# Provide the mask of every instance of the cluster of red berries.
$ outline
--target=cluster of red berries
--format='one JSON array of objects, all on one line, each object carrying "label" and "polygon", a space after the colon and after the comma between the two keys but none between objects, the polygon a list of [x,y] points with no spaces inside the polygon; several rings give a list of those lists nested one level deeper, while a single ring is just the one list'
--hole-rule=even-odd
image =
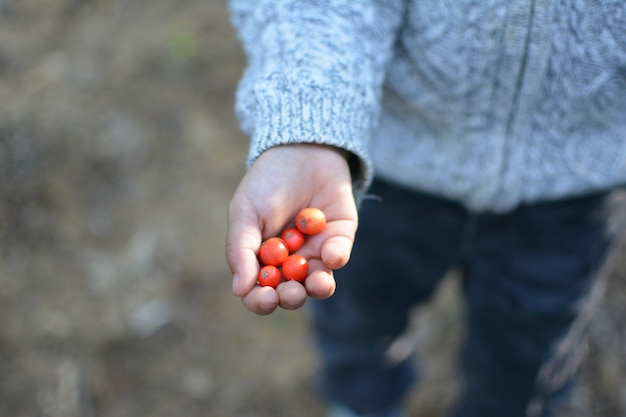
[{"label": "cluster of red berries", "polygon": [[290,227],[284,230],[279,237],[272,237],[262,242],[258,255],[261,266],[258,276],[258,283],[262,286],[269,286],[276,288],[283,279],[287,280],[304,281],[308,275],[308,260],[303,256],[296,253],[304,244],[306,235],[312,235],[320,233],[326,227],[326,217],[320,209],[310,207],[301,210],[295,217],[295,227]]}]

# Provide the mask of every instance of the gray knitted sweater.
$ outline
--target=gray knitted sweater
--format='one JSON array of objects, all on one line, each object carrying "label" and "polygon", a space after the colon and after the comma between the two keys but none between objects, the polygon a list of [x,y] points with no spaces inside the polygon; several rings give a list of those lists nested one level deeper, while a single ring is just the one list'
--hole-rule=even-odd
[{"label": "gray knitted sweater", "polygon": [[243,130],[252,137],[248,164],[269,147],[290,143],[324,143],[350,150],[359,162],[354,182],[357,195],[365,191],[374,174],[396,183],[459,201],[471,210],[503,212],[517,205],[578,195],[625,184],[626,180],[626,0],[457,0],[453,1],[335,0],[331,1],[275,0],[231,0],[231,17],[249,61],[237,91],[236,109]]}]

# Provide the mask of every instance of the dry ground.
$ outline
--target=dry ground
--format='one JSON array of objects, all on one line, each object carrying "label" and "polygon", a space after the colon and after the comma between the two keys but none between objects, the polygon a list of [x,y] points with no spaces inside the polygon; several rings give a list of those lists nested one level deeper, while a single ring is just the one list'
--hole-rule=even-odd
[{"label": "dry ground", "polygon": [[[232,94],[244,63],[222,0],[0,0],[0,416],[15,417],[306,417],[321,416],[322,408],[310,385],[317,364],[307,328],[306,312],[279,312],[268,318],[249,314],[230,293],[230,277],[223,256],[226,205],[243,171],[247,140],[239,131],[232,111]],[[584,363],[581,383],[569,405],[568,416],[626,417],[626,324],[625,267],[617,263],[607,298],[592,322],[588,359]],[[418,350],[423,354],[426,382],[409,402],[415,417],[438,416],[455,394],[453,353],[460,336],[462,312],[452,280],[421,319]]]}]

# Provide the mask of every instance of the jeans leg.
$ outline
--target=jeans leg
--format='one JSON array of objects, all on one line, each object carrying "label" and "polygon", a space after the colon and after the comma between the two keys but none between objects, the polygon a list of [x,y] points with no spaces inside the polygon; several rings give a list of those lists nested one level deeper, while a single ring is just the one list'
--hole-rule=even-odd
[{"label": "jeans leg", "polygon": [[376,180],[369,190],[381,200],[365,200],[361,207],[359,228],[351,259],[345,268],[336,272],[337,290],[329,300],[313,302],[314,328],[322,360],[322,368],[320,382],[322,392],[330,401],[341,403],[360,413],[378,412],[397,406],[415,379],[414,371],[408,360],[398,364],[389,362],[385,355],[386,348],[403,332],[407,324],[411,307],[429,297],[455,257],[455,250],[462,227],[464,211],[455,204],[420,195]]},{"label": "jeans leg", "polygon": [[[570,360],[578,338],[571,338],[585,301],[597,281],[597,273],[610,246],[610,239],[605,229],[605,218],[602,214],[604,196],[596,195],[563,202],[524,207],[507,216],[483,216],[479,221],[474,239],[468,250],[469,258],[464,286],[468,301],[468,335],[464,357],[464,368],[466,379],[466,391],[456,417],[548,417],[553,404],[570,380],[576,364]],[[549,375],[560,375],[560,380],[546,378],[545,367],[551,367]],[[564,346],[566,340],[571,346]]]}]

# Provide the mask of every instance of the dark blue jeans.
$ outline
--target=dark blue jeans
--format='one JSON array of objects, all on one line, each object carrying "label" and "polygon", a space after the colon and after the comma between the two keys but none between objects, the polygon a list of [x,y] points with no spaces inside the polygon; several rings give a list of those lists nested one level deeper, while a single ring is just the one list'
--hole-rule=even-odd
[{"label": "dark blue jeans", "polygon": [[336,272],[337,291],[330,299],[313,303],[314,327],[322,358],[321,389],[330,401],[340,402],[359,412],[374,412],[397,406],[416,379],[411,360],[391,365],[383,352],[406,328],[411,307],[429,298],[446,272],[453,266],[463,271],[463,288],[467,303],[467,334],[462,363],[465,389],[456,413],[456,417],[519,417],[527,415],[549,416],[555,396],[570,378],[572,362],[567,358],[575,344],[570,331],[591,291],[611,242],[606,230],[605,193],[562,201],[524,206],[505,214],[476,214],[451,201],[406,190],[377,180],[369,191],[381,199],[364,200],[361,207],[359,228],[351,260],[345,268]]}]

